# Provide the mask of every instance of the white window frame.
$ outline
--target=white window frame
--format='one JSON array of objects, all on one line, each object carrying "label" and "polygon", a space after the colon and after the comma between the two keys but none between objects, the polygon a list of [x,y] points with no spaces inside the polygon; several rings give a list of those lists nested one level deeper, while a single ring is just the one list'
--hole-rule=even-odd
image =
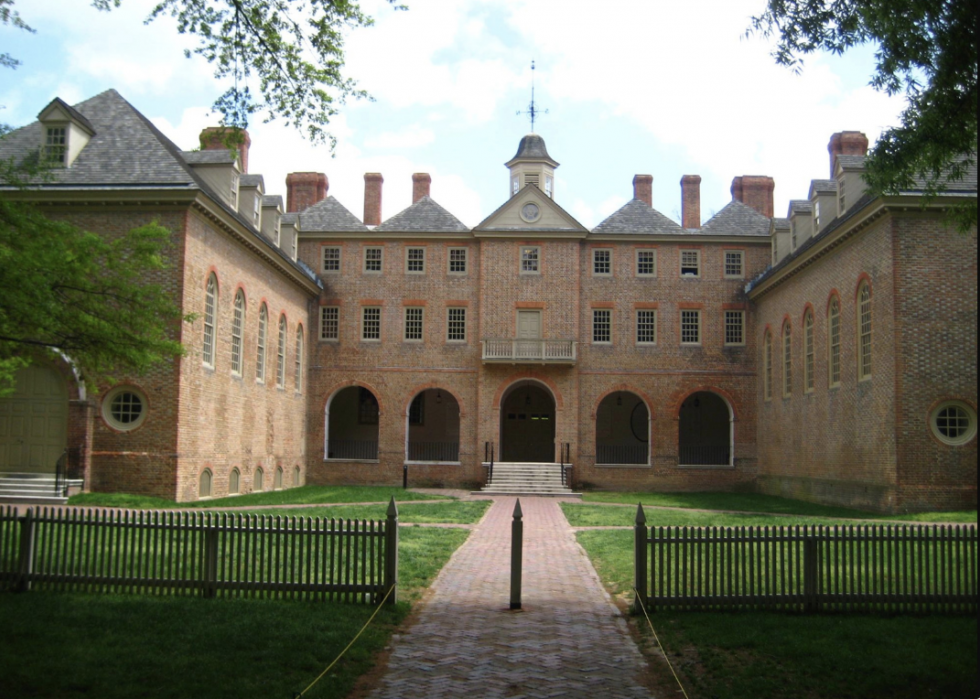
[{"label": "white window frame", "polygon": [[424,337],[424,307],[418,306],[410,306],[404,308],[404,323],[403,340],[406,342],[418,343],[423,341]]},{"label": "white window frame", "polygon": [[[342,250],[340,246],[323,246],[321,249],[321,272],[325,274],[339,274],[341,271],[342,257]],[[328,255],[332,256],[328,259]]]},{"label": "white window frame", "polygon": [[[655,345],[657,342],[657,309],[636,309],[636,345]],[[649,333],[650,339],[641,339],[644,333]]]},{"label": "white window frame", "polygon": [[[146,420],[149,406],[146,396],[143,391],[131,385],[121,385],[110,389],[104,396],[102,402],[102,416],[107,425],[117,431],[129,431],[134,430],[141,426]],[[125,416],[125,419],[119,420],[120,415]]]},{"label": "white window frame", "polygon": [[842,216],[846,210],[846,190],[844,178],[842,176],[837,179],[838,209],[838,216]]},{"label": "white window frame", "polygon": [[[726,309],[724,312],[724,346],[744,346],[746,333],[745,320],[745,311]],[[737,339],[733,338],[737,332]]]},{"label": "white window frame", "polygon": [[592,251],[592,275],[599,277],[613,277],[612,272],[613,252],[611,248],[594,248]]},{"label": "white window frame", "polygon": [[304,333],[302,325],[297,325],[294,369],[295,373],[294,380],[294,388],[296,393],[302,393],[303,387],[304,358],[305,348],[305,342]]},{"label": "white window frame", "polygon": [[63,167],[67,165],[69,129],[67,126],[52,126],[46,128],[45,133],[44,160],[50,164],[56,164]]},{"label": "white window frame", "polygon": [[[363,272],[366,274],[380,274],[383,272],[384,248],[380,246],[365,246],[363,256]],[[375,252],[377,253],[377,259],[372,259]],[[378,269],[370,269],[376,265]]]},{"label": "white window frame", "polygon": [[382,308],[379,306],[363,306],[361,312],[361,342],[379,342],[381,339],[381,328]]},{"label": "white window frame", "polygon": [[405,249],[405,270],[406,274],[417,275],[425,274],[425,257],[426,247],[412,246]]},{"label": "white window frame", "polygon": [[835,296],[831,301],[828,310],[828,380],[830,389],[841,385],[841,309],[839,299]]},{"label": "white window frame", "polygon": [[216,277],[212,272],[207,279],[205,293],[204,330],[203,334],[202,355],[203,364],[209,368],[214,368],[216,356],[216,321],[218,297],[218,289]]},{"label": "white window frame", "polygon": [[[449,247],[447,255],[447,273],[453,275],[464,275],[468,273],[469,268],[468,251],[468,247]],[[453,269],[454,264],[461,265],[462,269]],[[454,260],[454,254],[460,257]]]},{"label": "white window frame", "polygon": [[812,393],[815,389],[815,358],[814,335],[814,319],[812,310],[808,310],[805,314],[803,323],[804,337],[804,387],[805,393]]},{"label": "white window frame", "polygon": [[873,330],[872,321],[872,298],[870,284],[865,282],[859,287],[857,309],[857,328],[858,334],[857,341],[858,381],[870,380],[872,373],[872,334]]},{"label": "white window frame", "polygon": [[[970,405],[960,400],[947,400],[942,402],[933,409],[929,417],[929,424],[933,434],[940,442],[949,446],[961,446],[973,441],[977,433],[977,415],[975,409]],[[962,425],[962,433],[951,437],[946,431],[950,426],[952,418],[958,426]],[[948,413],[952,410],[956,410],[959,414],[952,416]]]},{"label": "white window frame", "polygon": [[[701,250],[683,249],[679,251],[680,273],[680,278],[700,278],[702,270],[701,259]],[[694,265],[689,263],[685,264],[685,256],[694,255]],[[697,270],[694,274],[684,273],[685,267],[693,267]]]},{"label": "white window frame", "polygon": [[788,398],[792,396],[792,328],[791,323],[787,321],[783,324],[782,337],[782,394],[783,398]]},{"label": "white window frame", "polygon": [[277,356],[276,379],[276,386],[281,389],[285,388],[285,372],[287,332],[287,322],[284,314],[280,316],[278,327]]},{"label": "white window frame", "polygon": [[260,308],[257,339],[256,370],[256,382],[261,383],[265,383],[266,359],[268,316],[268,312],[267,305],[263,303]]},{"label": "white window frame", "polygon": [[335,305],[320,306],[320,340],[323,342],[339,342],[340,318],[340,307]]},{"label": "white window frame", "polygon": [[539,275],[541,272],[541,246],[520,246],[520,275]]},{"label": "white window frame", "polygon": [[772,397],[773,363],[773,351],[772,333],[768,328],[764,334],[763,343],[763,395],[765,401],[770,401]]},{"label": "white window frame", "polygon": [[592,308],[592,344],[599,345],[608,345],[612,344],[612,309],[604,308]]},{"label": "white window frame", "polygon": [[234,301],[233,312],[233,318],[231,338],[231,373],[236,376],[241,376],[243,369],[243,330],[245,319],[245,301],[244,294],[240,288],[236,293]]},{"label": "white window frame", "polygon": [[[724,250],[724,277],[727,279],[743,279],[745,267],[745,255],[743,250]],[[737,272],[730,272],[730,270],[735,264],[729,261],[737,258]]]},{"label": "white window frame", "polygon": [[[636,268],[636,276],[643,278],[657,278],[657,250],[653,249],[637,249],[635,254]],[[644,264],[650,264],[653,270],[649,272],[642,272],[640,266]],[[646,261],[640,260],[643,255],[649,255],[650,259]]]},{"label": "white window frame", "polygon": [[[686,346],[700,346],[702,343],[701,323],[702,313],[701,309],[680,309],[680,344]],[[685,339],[685,331],[692,328],[697,339]]]},{"label": "white window frame", "polygon": [[454,343],[465,343],[467,339],[466,321],[467,311],[466,307],[447,307],[447,342]]}]

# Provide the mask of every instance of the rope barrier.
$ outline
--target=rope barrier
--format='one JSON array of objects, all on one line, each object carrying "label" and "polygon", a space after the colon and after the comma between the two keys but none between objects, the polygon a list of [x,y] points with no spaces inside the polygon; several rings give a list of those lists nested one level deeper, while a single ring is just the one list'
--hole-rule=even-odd
[{"label": "rope barrier", "polygon": [[649,626],[674,678],[678,685],[685,699],[689,699],[687,694],[671,663],[667,654],[653,626],[642,599],[634,586],[633,591],[636,596],[636,600],[644,614]]},{"label": "rope barrier", "polygon": [[372,615],[358,633],[344,649],[327,667],[322,673],[301,692],[294,693],[293,699],[300,699],[318,682],[328,673],[355,643],[372,622],[383,607],[389,597],[394,590],[396,586],[391,586],[385,596]]}]

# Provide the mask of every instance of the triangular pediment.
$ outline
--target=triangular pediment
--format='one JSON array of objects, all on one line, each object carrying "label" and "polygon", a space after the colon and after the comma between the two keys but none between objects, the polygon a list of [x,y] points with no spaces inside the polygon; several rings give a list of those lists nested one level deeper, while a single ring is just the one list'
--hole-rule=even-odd
[{"label": "triangular pediment", "polygon": [[587,229],[553,200],[534,185],[527,185],[473,229],[474,235],[498,236],[511,234],[524,235],[531,233],[558,236],[585,237],[588,233]]}]

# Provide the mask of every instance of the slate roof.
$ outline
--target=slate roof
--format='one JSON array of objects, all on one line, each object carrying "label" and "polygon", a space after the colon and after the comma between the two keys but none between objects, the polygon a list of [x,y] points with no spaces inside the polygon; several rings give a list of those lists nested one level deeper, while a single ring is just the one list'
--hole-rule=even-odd
[{"label": "slate roof", "polygon": [[240,176],[239,185],[241,187],[261,187],[264,191],[264,179],[262,175],[245,174]]},{"label": "slate roof", "polygon": [[40,112],[38,116],[48,110],[47,109],[53,105],[57,105],[62,109],[69,114],[70,117],[89,130],[90,133],[94,133],[95,129],[91,122],[86,117],[73,107],[65,102],[60,98],[56,97]]},{"label": "slate roof", "polygon": [[837,156],[838,163],[845,169],[864,169],[865,166],[866,156],[860,155],[847,155],[841,154]]},{"label": "slate roof", "polygon": [[[949,192],[970,193],[975,193],[978,189],[978,181],[976,156],[973,157],[974,163],[966,165],[966,170],[963,176],[956,180],[950,180],[947,178],[944,184],[944,190]],[[913,192],[922,192],[926,187],[927,183],[925,179],[921,178],[914,178],[913,190],[905,190]],[[961,156],[957,161],[962,162],[966,160],[967,156]],[[947,168],[946,173],[950,171]]]},{"label": "slate roof", "polygon": [[792,200],[789,204],[790,217],[793,213],[808,214],[812,213],[813,209],[811,202],[804,200]]},{"label": "slate roof", "polygon": [[770,219],[744,203],[733,200],[699,229],[685,231],[689,233],[695,232],[704,235],[747,236],[770,236]]},{"label": "slate roof", "polygon": [[682,234],[686,231],[678,224],[642,201],[637,199],[633,199],[603,221],[591,231],[596,234]]},{"label": "slate roof", "polygon": [[552,160],[547,151],[544,139],[539,134],[531,133],[522,138],[519,144],[518,151],[512,160],[527,158],[542,159]]},{"label": "slate roof", "polygon": [[469,232],[470,228],[463,223],[428,196],[424,196],[401,212],[383,222],[373,230],[377,232]]},{"label": "slate roof", "polygon": [[811,180],[810,191],[825,194],[837,194],[837,185],[836,180],[825,179]]},{"label": "slate roof", "polygon": [[300,214],[300,227],[304,232],[313,231],[346,232],[356,231],[361,232],[367,232],[368,228],[354,215],[332,196],[328,197],[308,208]]},{"label": "slate roof", "polygon": [[204,164],[213,164],[230,165],[237,161],[237,154],[226,149],[213,149],[215,150],[193,151],[183,151],[181,154],[185,162],[193,165]]},{"label": "slate roof", "polygon": [[791,227],[790,220],[787,218],[777,218],[772,218],[772,225],[773,229],[777,231],[784,230],[788,231]]},{"label": "slate roof", "polygon": [[283,209],[283,200],[281,195],[262,195],[262,207],[272,207],[274,206]]}]

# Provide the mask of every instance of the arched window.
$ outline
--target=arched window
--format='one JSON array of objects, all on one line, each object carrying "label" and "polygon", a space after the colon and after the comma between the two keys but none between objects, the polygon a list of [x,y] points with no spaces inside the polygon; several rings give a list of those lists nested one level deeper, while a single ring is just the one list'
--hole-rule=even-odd
[{"label": "arched window", "polygon": [[858,300],[858,374],[859,380],[870,378],[872,370],[872,326],[871,293],[869,283],[863,283],[859,291]]},{"label": "arched window", "polygon": [[828,346],[829,384],[831,388],[840,385],[841,349],[840,326],[840,306],[838,298],[834,297],[831,301],[828,310]]},{"label": "arched window", "polygon": [[213,367],[215,363],[215,321],[217,298],[217,281],[215,275],[211,274],[207,281],[205,298],[204,321],[204,332],[202,354],[203,363],[207,366]]},{"label": "arched window", "polygon": [[264,472],[262,467],[257,467],[254,473],[253,478],[253,491],[257,492],[261,492],[264,488]]},{"label": "arched window", "polygon": [[283,471],[282,467],[278,467],[274,475],[274,489],[279,490],[283,488]]},{"label": "arched window", "polygon": [[229,483],[228,492],[232,495],[240,493],[240,472],[238,468],[233,468],[229,475]]},{"label": "arched window", "polygon": [[773,376],[772,371],[773,352],[772,351],[772,333],[767,329],[764,336],[763,349],[763,377],[764,399],[769,401],[772,396],[772,380]]},{"label": "arched window", "polygon": [[280,388],[284,388],[285,384],[285,368],[287,323],[285,315],[281,315],[279,322],[277,353],[277,362],[276,385]]},{"label": "arched window", "polygon": [[212,488],[212,473],[210,469],[206,469],[201,473],[199,485],[199,498],[207,498],[211,496]]},{"label": "arched window", "polygon": [[293,478],[293,486],[298,488],[301,484],[301,470],[298,465],[294,467]]},{"label": "arched window", "polygon": [[231,372],[237,376],[242,375],[242,365],[243,361],[242,352],[242,343],[245,309],[245,298],[243,292],[239,289],[235,296],[232,329],[231,360]]},{"label": "arched window", "polygon": [[266,305],[263,303],[260,309],[259,316],[257,347],[257,355],[256,380],[263,384],[265,380],[266,348],[267,340],[268,313]]},{"label": "arched window", "polygon": [[805,353],[804,362],[804,379],[806,392],[811,392],[815,389],[814,370],[814,322],[812,310],[808,310],[804,317],[804,349]]},{"label": "arched window", "polygon": [[302,326],[297,326],[295,357],[295,388],[296,392],[301,392],[303,387],[304,347],[304,335]]},{"label": "arched window", "polygon": [[785,321],[783,328],[783,383],[782,392],[784,397],[790,396],[792,392],[792,349],[791,326],[790,321]]}]

